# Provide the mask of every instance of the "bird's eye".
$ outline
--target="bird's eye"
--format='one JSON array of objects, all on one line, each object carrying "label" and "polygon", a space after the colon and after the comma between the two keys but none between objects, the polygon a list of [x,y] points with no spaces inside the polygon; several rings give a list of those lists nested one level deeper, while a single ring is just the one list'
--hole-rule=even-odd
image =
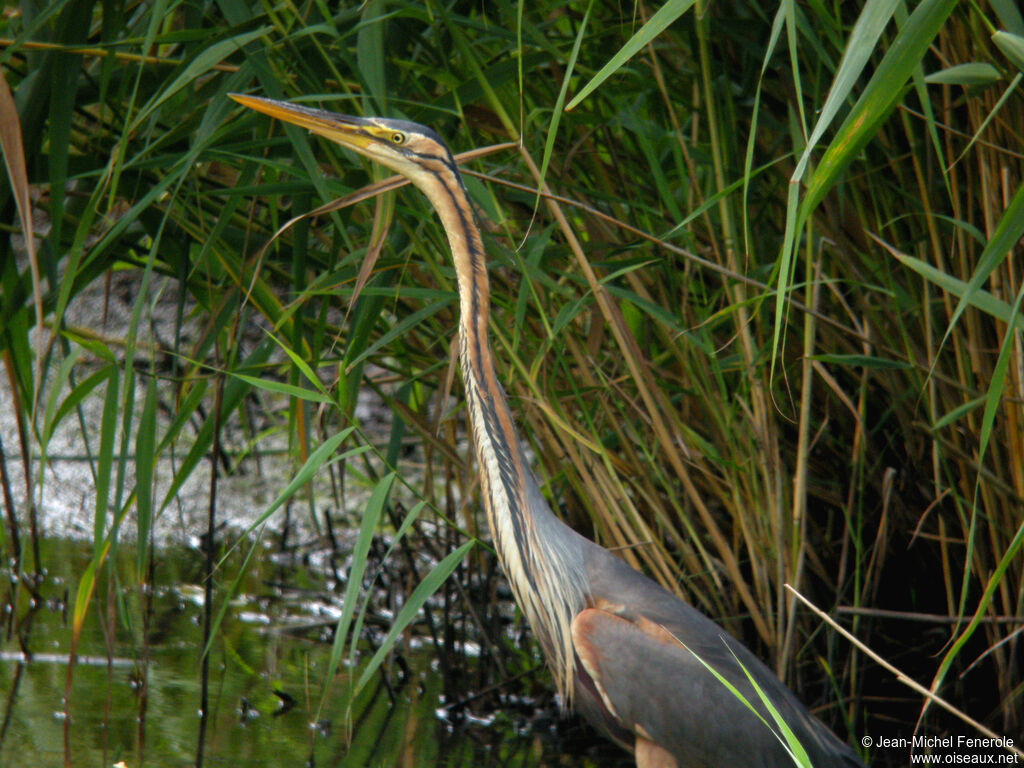
[{"label": "bird's eye", "polygon": [[405,143],[406,137],[403,133],[399,132],[394,132],[390,138],[392,142],[396,145],[401,145]]}]

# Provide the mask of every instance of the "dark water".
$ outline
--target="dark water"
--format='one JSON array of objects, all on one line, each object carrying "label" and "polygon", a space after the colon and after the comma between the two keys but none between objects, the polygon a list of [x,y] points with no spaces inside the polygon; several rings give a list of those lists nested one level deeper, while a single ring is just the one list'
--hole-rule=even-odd
[{"label": "dark water", "polygon": [[[202,749],[203,765],[216,766],[605,766],[630,765],[624,756],[573,720],[554,716],[551,701],[535,703],[509,698],[497,706],[488,699],[455,715],[444,707],[444,685],[432,644],[413,635],[353,701],[346,693],[362,666],[341,667],[328,690],[324,689],[337,607],[317,592],[317,569],[262,555],[250,565],[210,650],[207,715]],[[184,547],[159,553],[149,608],[139,587],[109,574],[133,573],[134,551],[119,549],[99,581],[85,622],[65,708],[74,593],[92,550],[88,545],[65,541],[46,541],[42,561],[53,565],[39,586],[40,601],[33,605],[25,590],[5,586],[5,628],[0,665],[0,766],[16,768],[63,765],[100,766],[192,766],[199,750],[202,638],[201,553]],[[387,627],[369,616],[363,633],[371,644]],[[237,562],[227,562],[218,582],[218,596],[237,573]],[[537,671],[536,687],[546,688],[546,676]],[[214,596],[215,614],[223,598]],[[21,647],[33,654],[26,662]]]}]

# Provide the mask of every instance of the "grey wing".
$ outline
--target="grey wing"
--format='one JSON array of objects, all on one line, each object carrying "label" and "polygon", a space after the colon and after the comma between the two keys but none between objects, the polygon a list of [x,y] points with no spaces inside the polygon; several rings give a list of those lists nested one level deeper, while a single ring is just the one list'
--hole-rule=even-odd
[{"label": "grey wing", "polygon": [[[748,678],[749,674],[799,740],[815,768],[862,766],[855,754],[810,713],[764,664],[742,645],[706,617],[610,555],[602,574],[590,573],[595,605],[577,615],[572,627],[574,645],[582,667],[579,689],[583,696],[582,712],[625,743],[624,731],[651,742],[673,756],[678,767],[745,766],[769,768],[795,765],[773,730],[779,730]],[[744,696],[761,718],[735,696],[707,667],[713,668]]]}]

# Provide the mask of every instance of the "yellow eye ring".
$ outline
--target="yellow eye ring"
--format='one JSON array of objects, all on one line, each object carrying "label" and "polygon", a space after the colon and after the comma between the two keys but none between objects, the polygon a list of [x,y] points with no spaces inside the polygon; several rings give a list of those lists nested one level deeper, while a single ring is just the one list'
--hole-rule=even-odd
[{"label": "yellow eye ring", "polygon": [[403,144],[406,140],[406,136],[400,132],[396,132],[391,135],[390,139],[394,144],[399,145]]}]

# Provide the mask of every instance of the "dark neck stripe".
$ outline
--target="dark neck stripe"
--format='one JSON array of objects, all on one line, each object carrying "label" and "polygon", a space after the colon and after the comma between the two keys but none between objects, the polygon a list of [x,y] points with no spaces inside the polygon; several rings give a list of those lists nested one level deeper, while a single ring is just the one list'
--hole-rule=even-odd
[{"label": "dark neck stripe", "polygon": [[432,175],[432,182],[424,186],[448,233],[457,275],[460,297],[459,354],[485,509],[497,553],[514,592],[539,641],[566,704],[571,699],[575,664],[569,628],[574,614],[584,606],[585,576],[578,554],[555,534],[557,522],[536,492],[536,484],[520,449],[512,416],[494,370],[488,337],[489,285],[482,244],[465,188],[449,153],[417,153],[422,168]]},{"label": "dark neck stripe", "polygon": [[[463,367],[470,407],[479,410],[487,434],[487,438],[497,462],[498,478],[508,502],[508,510],[514,538],[514,544],[524,565],[524,571],[531,587],[535,588],[535,547],[532,543],[536,537],[524,506],[525,468],[510,413],[494,373],[487,333],[489,285],[478,231],[468,213],[469,203],[464,187],[451,165],[438,155],[429,155],[430,159],[441,163],[450,173],[437,169],[432,169],[446,198],[445,208],[455,214],[454,225],[464,244],[470,277],[469,308],[460,325],[465,343],[461,348],[464,356]],[[490,519],[490,526],[495,537],[501,536],[501,528]],[[488,512],[491,517],[497,512],[489,498]]]}]

